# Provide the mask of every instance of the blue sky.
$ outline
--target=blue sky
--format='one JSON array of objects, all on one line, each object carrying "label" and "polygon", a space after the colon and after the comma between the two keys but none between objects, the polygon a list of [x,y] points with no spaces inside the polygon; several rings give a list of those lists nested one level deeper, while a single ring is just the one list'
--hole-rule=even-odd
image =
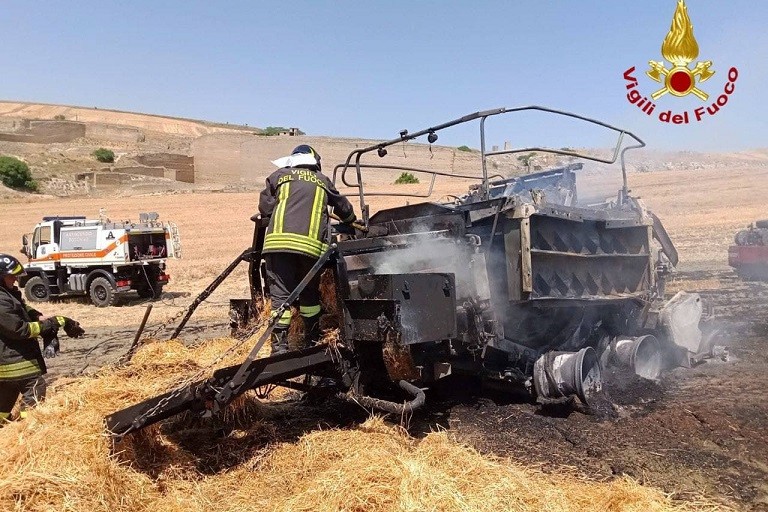
[{"label": "blue sky", "polygon": [[[3,29],[0,34],[0,99],[92,106],[259,126],[298,126],[309,134],[391,139],[404,127],[413,131],[483,109],[539,104],[579,113],[634,131],[653,148],[669,150],[737,150],[768,147],[768,30],[768,2],[688,0],[687,5],[700,51],[698,60],[712,60],[716,75],[698,86],[710,94],[709,105],[722,91],[730,66],[740,71],[732,96],[716,116],[688,125],[670,125],[645,115],[627,101],[623,72],[634,64],[641,92],[648,95],[659,87],[644,75],[648,60],[663,60],[659,50],[672,20],[677,0],[593,1],[288,1],[77,1],[4,0],[0,5]],[[507,137],[515,141],[535,136],[537,143],[551,146],[578,145],[579,130],[568,126],[569,136],[532,116]],[[696,97],[675,98],[668,95],[656,101],[655,115],[668,108],[680,113],[703,104]],[[462,133],[440,139],[445,144],[478,146]]]}]

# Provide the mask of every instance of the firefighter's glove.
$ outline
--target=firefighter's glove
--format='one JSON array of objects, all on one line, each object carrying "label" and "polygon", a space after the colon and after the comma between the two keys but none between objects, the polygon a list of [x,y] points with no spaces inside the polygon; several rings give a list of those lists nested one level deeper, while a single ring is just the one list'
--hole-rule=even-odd
[{"label": "firefighter's glove", "polygon": [[58,319],[64,317],[49,317],[39,322],[40,328],[39,335],[44,338],[53,336],[55,337],[57,333],[60,326],[63,325]]},{"label": "firefighter's glove", "polygon": [[346,218],[342,220],[342,224],[350,225],[354,223],[357,219],[355,213],[353,212]]},{"label": "firefighter's glove", "polygon": [[57,316],[58,323],[62,326],[65,332],[69,337],[74,338],[78,338],[84,335],[85,333],[84,329],[80,326],[79,322],[67,317]]},{"label": "firefighter's glove", "polygon": [[60,349],[60,344],[57,336],[53,335],[52,337],[47,336],[43,338],[44,343],[43,356],[45,358],[54,358],[59,353]]},{"label": "firefighter's glove", "polygon": [[32,321],[39,321],[39,319],[43,317],[43,314],[39,311],[27,305],[25,305],[26,309],[28,315]]}]

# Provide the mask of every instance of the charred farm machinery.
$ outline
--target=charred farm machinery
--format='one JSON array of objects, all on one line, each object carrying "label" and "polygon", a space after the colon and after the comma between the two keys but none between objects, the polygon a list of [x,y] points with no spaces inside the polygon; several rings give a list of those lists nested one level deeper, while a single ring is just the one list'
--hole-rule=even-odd
[{"label": "charred farm machinery", "polygon": [[[611,365],[653,380],[668,366],[687,365],[702,346],[700,296],[682,292],[665,301],[664,280],[679,257],[660,220],[640,200],[630,195],[625,166],[625,152],[645,145],[636,135],[593,119],[538,106],[481,111],[413,133],[403,130],[395,139],[355,150],[334,169],[334,180],[357,190],[362,220],[355,228],[336,224],[328,250],[280,309],[286,310],[316,271],[331,276],[334,309],[330,323],[338,327],[338,341],[264,358],[256,357],[271,332],[272,320],[242,364],[217,370],[209,378],[192,382],[106,417],[107,429],[117,438],[184,411],[217,412],[245,391],[272,384],[311,392],[321,386],[335,396],[394,413],[412,412],[425,402],[425,390],[448,375],[468,374],[503,387],[522,389],[541,402],[575,396],[587,405],[601,390],[603,368]],[[426,202],[370,212],[364,178],[381,169],[425,173],[430,176],[429,195],[436,177],[457,175],[446,171],[363,163],[363,157],[385,157],[390,147],[425,136],[431,145],[443,129],[477,122],[480,128],[479,162],[482,172],[467,193],[444,202]],[[610,155],[602,157],[567,149],[532,147],[499,150],[486,148],[485,122],[498,116],[513,116],[527,110],[561,117],[609,131],[617,139]],[[236,332],[254,322],[256,304],[266,292],[261,249],[266,222],[256,216],[253,243],[193,303],[173,336],[178,335],[196,306],[241,262],[249,263],[252,298],[232,301],[232,326]],[[600,203],[580,204],[575,186],[583,164],[574,159],[610,164],[620,162],[623,183],[616,195]],[[492,158],[533,152],[560,155],[568,162],[537,173],[510,177],[488,176]]]},{"label": "charred farm machinery", "polygon": [[728,248],[728,263],[742,279],[751,280],[768,280],[768,220],[758,220],[746,228],[737,232],[734,238],[734,244]]}]

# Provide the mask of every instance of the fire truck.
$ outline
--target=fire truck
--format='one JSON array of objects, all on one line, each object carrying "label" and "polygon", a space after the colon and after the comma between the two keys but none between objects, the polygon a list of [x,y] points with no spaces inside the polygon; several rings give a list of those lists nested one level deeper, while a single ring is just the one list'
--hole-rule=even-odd
[{"label": "fire truck", "polygon": [[20,281],[27,299],[32,302],[43,302],[55,297],[86,294],[96,307],[106,307],[114,304],[119,295],[135,290],[141,298],[158,299],[169,279],[166,269],[166,259],[181,257],[181,246],[178,228],[174,223],[158,221],[159,215],[154,212],[139,214],[139,222],[123,221],[112,222],[101,212],[99,219],[91,220],[83,216],[48,216],[35,226],[34,232],[22,236],[22,252],[30,260],[25,265],[26,275]]},{"label": "fire truck", "polygon": [[768,281],[768,220],[758,220],[737,233],[734,240],[735,244],[730,246],[728,250],[728,263],[742,279],[753,281]]}]

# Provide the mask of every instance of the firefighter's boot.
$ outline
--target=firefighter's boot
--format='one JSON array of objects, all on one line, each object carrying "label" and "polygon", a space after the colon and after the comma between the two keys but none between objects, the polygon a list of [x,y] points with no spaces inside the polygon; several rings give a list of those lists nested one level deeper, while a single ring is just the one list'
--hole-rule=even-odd
[{"label": "firefighter's boot", "polygon": [[304,347],[313,347],[319,343],[321,334],[319,322],[321,314],[317,314],[312,316],[303,317],[304,325]]},{"label": "firefighter's boot", "polygon": [[287,329],[275,328],[271,334],[271,354],[272,356],[286,353],[288,350],[288,333]]}]

